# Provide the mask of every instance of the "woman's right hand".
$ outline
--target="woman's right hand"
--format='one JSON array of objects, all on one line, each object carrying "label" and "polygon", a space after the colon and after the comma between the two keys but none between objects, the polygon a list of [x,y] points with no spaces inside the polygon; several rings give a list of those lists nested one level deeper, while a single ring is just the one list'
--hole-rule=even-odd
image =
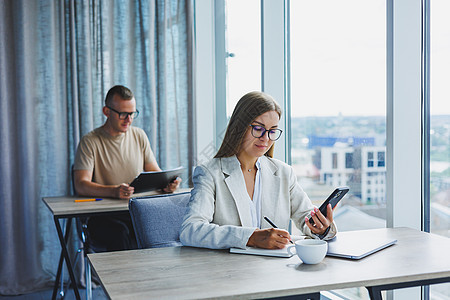
[{"label": "woman's right hand", "polygon": [[266,229],[256,229],[250,237],[247,243],[247,246],[260,248],[271,249],[281,249],[285,247],[285,245],[289,243],[291,239],[289,233],[285,230],[273,228],[268,228]]}]

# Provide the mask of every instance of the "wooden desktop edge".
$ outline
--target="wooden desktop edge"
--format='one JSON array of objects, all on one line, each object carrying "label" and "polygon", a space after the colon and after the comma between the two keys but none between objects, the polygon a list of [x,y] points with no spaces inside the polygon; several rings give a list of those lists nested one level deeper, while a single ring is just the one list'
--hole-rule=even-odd
[{"label": "wooden desktop edge", "polygon": [[[84,199],[93,198],[93,196],[64,195],[62,196],[42,197],[42,200],[54,217],[62,218],[106,214],[119,213],[128,211],[128,207],[129,199],[105,198],[101,201],[84,202],[76,203],[73,201],[76,199]],[[159,191],[152,191],[135,194],[132,198],[143,197],[143,198],[155,196],[162,196],[190,192],[192,188],[183,188],[177,190],[173,193],[166,193]]]}]

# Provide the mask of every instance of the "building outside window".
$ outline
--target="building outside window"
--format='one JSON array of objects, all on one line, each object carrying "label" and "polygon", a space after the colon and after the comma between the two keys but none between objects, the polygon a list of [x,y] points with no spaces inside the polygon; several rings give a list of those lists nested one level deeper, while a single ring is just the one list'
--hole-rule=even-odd
[{"label": "building outside window", "polygon": [[381,152],[377,152],[377,161],[378,161],[377,163],[378,167],[384,167],[385,165],[385,152],[383,151]]},{"label": "building outside window", "polygon": [[338,164],[337,153],[332,153],[332,167],[333,169],[337,169],[338,168]]},{"label": "building outside window", "polygon": [[368,152],[367,155],[367,167],[373,167],[374,165],[374,157],[373,152]]},{"label": "building outside window", "polygon": [[349,169],[353,169],[353,153],[349,152],[351,153],[345,153],[345,167]]}]

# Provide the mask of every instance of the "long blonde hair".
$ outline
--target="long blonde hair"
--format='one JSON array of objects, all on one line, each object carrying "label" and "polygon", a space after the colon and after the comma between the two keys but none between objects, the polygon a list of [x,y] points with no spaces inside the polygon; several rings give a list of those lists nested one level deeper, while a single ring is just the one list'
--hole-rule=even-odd
[{"label": "long blonde hair", "polygon": [[[269,95],[262,92],[254,91],[246,94],[241,98],[235,107],[231,117],[222,143],[220,148],[214,158],[229,157],[238,154],[245,134],[252,122],[259,116],[269,111],[276,111],[281,119],[282,110],[281,109],[277,102]],[[265,154],[266,156],[273,157],[274,143],[269,150]]]}]

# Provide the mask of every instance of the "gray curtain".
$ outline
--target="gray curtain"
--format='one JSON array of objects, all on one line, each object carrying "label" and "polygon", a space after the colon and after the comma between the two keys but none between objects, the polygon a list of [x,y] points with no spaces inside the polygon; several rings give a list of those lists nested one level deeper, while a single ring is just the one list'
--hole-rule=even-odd
[{"label": "gray curtain", "polygon": [[79,0],[0,0],[0,214],[0,295],[12,295],[30,292],[52,285],[56,272],[60,251],[59,243],[51,214],[41,201],[42,197],[70,194],[70,170],[79,138],[105,121],[101,111],[106,91],[115,84],[124,84],[134,92],[140,114],[134,125],[143,128],[148,135],[159,164],[163,169],[182,165],[186,167],[184,187],[191,173],[194,147],[192,141],[193,127],[192,40],[192,0],[125,0],[121,1]]}]

